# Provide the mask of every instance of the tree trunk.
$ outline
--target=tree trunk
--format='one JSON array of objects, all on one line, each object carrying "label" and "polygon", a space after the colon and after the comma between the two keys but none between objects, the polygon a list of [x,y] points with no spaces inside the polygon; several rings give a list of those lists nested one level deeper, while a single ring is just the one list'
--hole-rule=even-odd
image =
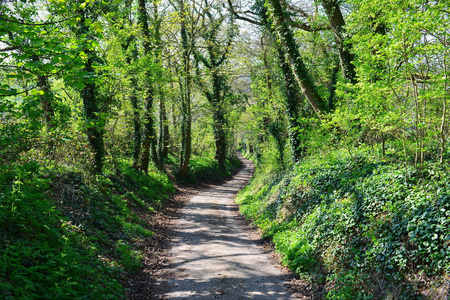
[{"label": "tree trunk", "polygon": [[188,13],[184,4],[184,0],[179,0],[179,10],[182,15],[181,22],[181,28],[180,32],[182,45],[183,67],[183,73],[180,82],[182,106],[181,135],[181,152],[179,172],[178,172],[181,177],[185,177],[188,175],[191,152],[191,140],[192,142],[191,129],[192,118],[191,111],[191,78],[190,74],[191,70],[190,65],[190,48],[185,19]]},{"label": "tree trunk", "polygon": [[[151,80],[151,75],[147,72],[145,80],[146,82],[146,88],[144,120],[144,132],[141,155],[140,168],[143,171],[147,173],[148,171],[150,160],[150,154],[152,154],[152,160],[158,168],[159,166],[156,146],[157,140],[154,125],[153,107],[154,95],[154,91]],[[144,40],[143,44],[144,56],[151,56],[151,46],[150,42],[151,38],[149,30],[147,13],[145,4],[145,0],[138,0],[139,23],[142,30]]]},{"label": "tree trunk", "polygon": [[[286,59],[286,54],[284,49],[279,41],[275,41],[274,46],[278,53],[279,62],[283,77],[283,88],[282,90],[286,105],[286,110],[288,118],[288,132],[291,145],[291,153],[293,161],[296,162],[300,160],[305,154],[304,138],[303,138],[300,130],[303,126],[299,121],[300,114],[299,109],[300,104],[304,101],[301,96],[300,88],[291,68]],[[263,16],[266,27],[273,37],[275,34],[272,24],[265,14]]]},{"label": "tree trunk", "polygon": [[222,172],[226,171],[226,161],[228,145],[227,134],[226,130],[227,122],[225,112],[225,102],[227,95],[228,86],[226,80],[226,75],[221,72],[221,67],[227,58],[228,50],[231,45],[233,36],[229,30],[226,40],[225,38],[221,43],[218,39],[220,25],[216,23],[217,21],[209,10],[205,8],[205,14],[210,22],[206,27],[208,27],[203,37],[207,40],[206,50],[207,56],[197,51],[194,53],[197,63],[202,63],[209,73],[210,84],[212,85],[212,90],[201,80],[200,71],[197,64],[197,69],[198,75],[196,79],[203,92],[212,108],[213,120],[213,131],[216,148],[216,153],[215,158],[218,162],[219,168]]},{"label": "tree trunk", "polygon": [[160,159],[166,159],[168,158],[169,148],[169,139],[170,141],[167,113],[166,109],[165,102],[162,92],[161,91],[160,108],[160,140],[159,145]]},{"label": "tree trunk", "polygon": [[213,130],[216,148],[215,158],[218,162],[219,170],[224,172],[226,169],[226,164],[227,142],[225,128],[225,123],[226,123],[224,115],[220,108],[216,108],[213,117],[214,122],[213,126]]},{"label": "tree trunk", "polygon": [[[37,74],[37,85],[44,95],[40,95],[40,99],[41,107],[43,111],[44,120],[48,128],[53,128],[55,125],[55,121],[54,119],[55,115],[52,103],[53,96],[48,79],[47,75]],[[34,62],[38,62],[40,58],[36,55],[33,55],[32,59]]]},{"label": "tree trunk", "polygon": [[300,158],[304,156],[305,152],[304,140],[301,133],[302,124],[298,121],[300,116],[299,111],[299,106],[302,101],[299,88],[291,69],[285,58],[284,52],[281,46],[277,43],[275,46],[279,55],[280,66],[282,71],[284,84],[283,90],[288,118],[289,128],[288,128],[292,151],[292,157],[294,162],[298,162]]},{"label": "tree trunk", "polygon": [[[138,169],[139,165],[139,159],[141,148],[142,139],[141,126],[141,120],[139,104],[138,98],[134,89],[130,97],[130,101],[132,106],[133,112],[133,167]],[[136,88],[137,87],[137,83],[134,77],[131,82],[132,86]]]},{"label": "tree trunk", "polygon": [[446,57],[447,53],[444,53],[443,61],[444,77],[444,90],[446,91],[446,95],[443,97],[442,102],[442,112],[441,123],[439,131],[440,139],[440,163],[442,164],[444,161],[444,157],[446,145],[446,135],[447,119],[446,114],[447,116],[447,100],[450,95],[450,93],[448,87],[448,82],[447,61]]},{"label": "tree trunk", "polygon": [[153,106],[153,102],[154,98],[152,89],[148,88],[146,97],[145,101],[144,116],[144,133],[142,145],[142,149],[140,166],[140,170],[148,173],[148,170],[150,162],[150,156],[152,153],[152,159],[156,166],[158,166],[158,162],[156,145],[156,140],[154,127]]},{"label": "tree trunk", "polygon": [[[222,76],[218,74],[218,69],[213,70],[212,78],[213,88],[213,98],[208,100],[212,105],[214,111],[213,116],[213,130],[215,139],[216,149],[216,153],[215,157],[218,162],[219,168],[222,172],[226,171],[225,161],[226,163],[227,146],[228,148],[225,127],[227,124],[225,115],[223,110],[224,102],[223,92],[225,85],[225,80]],[[213,49],[210,49],[211,66],[216,66],[216,57]]]},{"label": "tree trunk", "polygon": [[322,111],[326,111],[326,106],[324,101],[319,95],[307,69],[300,55],[298,47],[295,41],[293,33],[285,17],[285,13],[279,0],[266,0],[266,3],[269,4],[269,11],[270,15],[268,17],[273,19],[275,31],[280,41],[286,52],[288,61],[290,64],[295,78],[302,91],[312,108],[319,118]]},{"label": "tree trunk", "polygon": [[322,0],[321,3],[324,8],[328,18],[331,27],[335,36],[335,39],[337,44],[341,67],[344,78],[345,78],[355,85],[356,82],[356,74],[355,67],[352,63],[354,59],[354,55],[351,52],[352,45],[345,41],[345,21],[343,17],[337,0]]},{"label": "tree trunk", "polygon": [[[95,81],[95,71],[93,67],[94,63],[97,59],[96,53],[87,47],[83,50],[87,57],[83,70],[87,73],[87,79],[84,83],[85,85],[81,91],[80,96],[83,101],[83,105],[87,124],[86,128],[89,143],[94,155],[94,161],[93,172],[97,174],[102,173],[105,154],[104,135],[104,121],[99,117],[100,113],[99,104],[99,96]],[[86,20],[85,11],[81,11],[80,16],[78,32],[81,35],[91,36],[90,31],[86,24]]]}]

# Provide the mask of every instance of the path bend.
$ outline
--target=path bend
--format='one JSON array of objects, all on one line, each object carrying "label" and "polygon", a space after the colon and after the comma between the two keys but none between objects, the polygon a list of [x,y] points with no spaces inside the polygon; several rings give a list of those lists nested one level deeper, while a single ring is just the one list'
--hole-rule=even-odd
[{"label": "path bend", "polygon": [[240,172],[231,179],[220,185],[215,186],[193,197],[181,211],[181,215],[174,225],[174,236],[169,254],[170,264],[170,277],[166,283],[168,290],[163,296],[168,299],[227,299],[231,300],[244,299],[295,299],[287,287],[281,268],[275,266],[269,256],[269,251],[258,245],[254,233],[250,232],[239,214],[238,207],[234,202],[235,194],[246,185],[252,176],[254,169],[253,164],[247,159],[240,157],[244,165]]}]

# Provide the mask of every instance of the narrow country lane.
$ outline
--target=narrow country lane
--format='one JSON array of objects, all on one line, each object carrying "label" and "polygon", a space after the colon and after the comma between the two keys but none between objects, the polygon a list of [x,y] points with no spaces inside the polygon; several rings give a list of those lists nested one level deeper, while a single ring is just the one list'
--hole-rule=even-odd
[{"label": "narrow country lane", "polygon": [[253,163],[241,157],[245,167],[230,180],[221,185],[213,187],[193,197],[181,211],[181,216],[174,225],[175,234],[169,254],[170,260],[171,276],[166,283],[168,290],[164,296],[169,299],[295,299],[287,288],[281,269],[274,266],[271,261],[268,251],[257,245],[255,238],[245,225],[238,213],[238,207],[234,202],[235,195],[251,178],[253,171]]}]

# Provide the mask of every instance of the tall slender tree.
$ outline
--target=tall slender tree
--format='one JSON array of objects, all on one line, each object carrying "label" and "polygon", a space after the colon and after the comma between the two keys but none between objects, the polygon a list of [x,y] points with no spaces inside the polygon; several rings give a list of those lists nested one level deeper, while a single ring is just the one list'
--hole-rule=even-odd
[{"label": "tall slender tree", "polygon": [[326,105],[324,100],[320,96],[308,70],[301,56],[291,28],[286,15],[286,11],[278,0],[266,0],[266,4],[268,8],[267,12],[269,17],[273,20],[273,28],[286,54],[286,58],[291,66],[295,78],[314,112],[320,117],[321,113],[326,110]]},{"label": "tall slender tree", "polygon": [[321,2],[324,9],[326,13],[331,27],[333,31],[338,49],[339,58],[343,76],[352,83],[356,83],[356,74],[355,67],[353,64],[354,59],[354,55],[351,51],[352,45],[350,41],[346,39],[345,22],[340,7],[338,0],[322,0]]},{"label": "tall slender tree", "polygon": [[179,81],[181,104],[181,150],[179,171],[178,172],[181,177],[185,177],[188,175],[189,167],[189,163],[191,155],[192,131],[191,92],[192,81],[191,68],[191,57],[193,50],[193,40],[192,33],[189,35],[187,24],[189,17],[190,17],[189,10],[184,0],[178,0],[178,9],[180,20],[180,32],[182,55],[182,62],[181,73],[179,77]]},{"label": "tall slender tree", "polygon": [[[157,141],[154,116],[154,104],[155,90],[153,84],[153,75],[150,70],[152,66],[147,65],[145,74],[143,79],[145,83],[144,128],[140,164],[140,169],[145,172],[148,172],[150,160],[150,156],[155,165],[159,166],[157,152]],[[143,50],[147,63],[152,63],[152,37],[150,31],[148,14],[145,0],[138,0],[138,15],[139,25],[142,31],[143,39]]]},{"label": "tall slender tree", "polygon": [[104,132],[105,120],[102,118],[101,103],[103,99],[98,86],[96,72],[94,68],[94,64],[101,62],[100,58],[93,48],[91,43],[95,38],[89,25],[93,20],[89,18],[93,11],[94,7],[84,7],[80,5],[77,11],[79,16],[74,32],[79,36],[84,38],[81,50],[86,56],[82,69],[85,74],[80,95],[83,101],[83,105],[86,119],[86,128],[88,139],[94,155],[94,162],[93,171],[96,173],[102,173],[105,155]]},{"label": "tall slender tree", "polygon": [[[225,170],[225,166],[227,151],[227,135],[226,128],[227,124],[226,113],[226,100],[230,92],[226,76],[222,70],[226,62],[228,53],[234,37],[234,21],[232,17],[224,15],[220,6],[214,6],[207,0],[205,0],[204,5],[203,27],[206,28],[203,37],[206,49],[203,53],[197,50],[194,53],[197,63],[197,72],[202,72],[199,68],[200,64],[202,65],[209,75],[210,82],[206,83],[198,75],[196,80],[206,98],[211,106],[213,118],[213,130],[216,149],[215,159],[217,159],[220,170]],[[224,28],[225,34],[223,39],[220,39],[220,35],[224,20],[228,20],[228,28]],[[216,10],[218,17],[213,17],[212,9]]]}]

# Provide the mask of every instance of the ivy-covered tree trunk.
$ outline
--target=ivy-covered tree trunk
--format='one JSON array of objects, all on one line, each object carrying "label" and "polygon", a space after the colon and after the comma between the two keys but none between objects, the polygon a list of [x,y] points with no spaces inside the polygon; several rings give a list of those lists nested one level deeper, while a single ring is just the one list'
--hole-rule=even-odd
[{"label": "ivy-covered tree trunk", "polygon": [[186,25],[186,20],[188,12],[185,6],[184,0],[179,0],[178,3],[181,16],[181,28],[180,33],[181,39],[183,67],[182,68],[182,74],[180,78],[181,102],[181,154],[180,165],[178,173],[181,177],[185,177],[188,175],[191,152],[191,148],[192,136],[191,132],[192,128],[191,99],[191,55],[190,47]]},{"label": "ivy-covered tree trunk", "polygon": [[[130,102],[132,106],[133,112],[133,120],[132,118],[133,126],[133,167],[138,169],[139,165],[139,160],[141,148],[142,139],[141,126],[141,120],[139,100],[136,94],[136,90],[133,89],[130,96]],[[137,86],[137,80],[134,78],[132,78],[131,83],[134,88],[138,87]]]},{"label": "ivy-covered tree trunk", "polygon": [[191,132],[192,128],[192,117],[190,112],[191,108],[190,103],[190,93],[183,95],[182,105],[181,128],[181,157],[179,173],[180,177],[185,177],[188,175],[189,167],[189,163],[191,154],[191,150],[192,136]]},{"label": "ivy-covered tree trunk", "polygon": [[299,111],[299,107],[303,99],[300,95],[300,90],[290,67],[285,58],[285,54],[281,46],[277,42],[275,46],[279,56],[280,65],[283,77],[284,85],[282,90],[284,95],[289,126],[288,127],[289,137],[292,150],[292,158],[294,162],[298,161],[304,156],[305,152],[304,139],[301,132],[302,126],[301,122],[299,122],[300,115]]},{"label": "ivy-covered tree trunk", "polygon": [[[102,173],[105,154],[104,135],[104,121],[101,117],[100,104],[100,95],[95,80],[95,76],[96,74],[93,66],[95,61],[99,60],[96,53],[86,45],[83,50],[87,57],[83,69],[86,73],[86,79],[80,94],[83,101],[83,106],[86,119],[86,129],[89,143],[94,155],[94,164],[93,169],[94,173]],[[86,23],[86,11],[82,10],[80,13],[80,19],[78,23],[78,34],[86,36],[86,39],[93,39],[89,29]]]},{"label": "ivy-covered tree trunk", "polygon": [[[213,88],[213,98],[208,99],[214,111],[213,114],[213,130],[216,148],[215,158],[218,162],[219,168],[221,171],[225,171],[226,167],[225,166],[227,150],[227,137],[226,133],[225,128],[227,124],[224,109],[224,90],[226,86],[225,78],[218,74],[218,69],[214,69],[212,74]],[[212,65],[217,64],[212,48],[210,52],[210,57],[212,61]]]},{"label": "ivy-covered tree trunk", "polygon": [[[197,63],[200,63],[204,66],[208,73],[210,82],[209,87],[201,78],[199,65],[197,64],[197,75],[196,80],[208,101],[211,106],[213,117],[213,131],[216,148],[215,158],[218,162],[219,168],[222,172],[226,170],[226,160],[228,145],[227,134],[226,130],[227,122],[225,111],[225,102],[228,96],[229,90],[227,83],[227,78],[223,71],[223,66],[227,58],[227,55],[233,39],[233,19],[229,19],[230,23],[224,35],[220,36],[220,31],[222,24],[226,19],[222,14],[220,7],[216,7],[215,18],[206,1],[205,17],[203,26],[209,28],[205,32],[203,37],[206,41],[205,52],[204,54],[199,51],[194,52]],[[205,23],[207,19],[210,23]]]},{"label": "ivy-covered tree trunk", "polygon": [[328,18],[331,27],[334,33],[336,42],[338,47],[338,51],[339,55],[342,72],[344,77],[352,83],[356,83],[356,75],[355,66],[353,65],[354,55],[351,51],[352,46],[349,42],[345,40],[345,21],[343,17],[337,0],[322,0],[321,3],[324,8]]},{"label": "ivy-covered tree trunk", "polygon": [[[52,101],[54,96],[52,91],[48,79],[48,75],[39,73],[37,75],[37,87],[44,93],[40,97],[41,108],[42,108],[44,120],[48,128],[52,128],[56,125],[54,120],[55,114]],[[33,55],[32,60],[37,63],[39,62],[39,58],[37,55]]]},{"label": "ivy-covered tree trunk", "polygon": [[[291,145],[291,153],[293,161],[296,162],[300,160],[305,154],[304,138],[303,138],[301,130],[303,124],[299,121],[300,117],[300,106],[304,99],[301,95],[301,91],[286,56],[286,53],[280,41],[275,41],[274,46],[278,54],[279,65],[283,76],[283,81],[282,92],[285,100],[288,123],[288,132]],[[268,17],[265,8],[260,9],[261,18],[265,27],[273,38],[276,35],[271,21]]]},{"label": "ivy-covered tree trunk", "polygon": [[209,54],[211,62],[204,61],[208,68],[212,69],[212,92],[208,91],[204,85],[202,88],[204,93],[211,106],[213,113],[213,132],[216,149],[215,154],[215,158],[218,162],[219,169],[222,171],[226,171],[225,161],[226,163],[227,147],[227,137],[226,130],[227,122],[224,109],[224,95],[226,87],[225,78],[221,75],[218,74],[218,68],[220,64],[216,59],[214,50],[210,48]]},{"label": "ivy-covered tree trunk", "polygon": [[153,106],[154,97],[153,95],[153,91],[149,86],[146,92],[144,112],[144,133],[142,141],[142,147],[140,167],[141,170],[147,173],[149,168],[150,160],[150,154],[152,154],[153,163],[154,161],[157,166],[157,161],[156,140],[154,127]]},{"label": "ivy-covered tree trunk", "polygon": [[[129,95],[129,99],[132,109],[133,138],[132,146],[133,148],[133,168],[138,169],[139,167],[139,162],[142,140],[141,120],[140,105],[139,100],[137,96],[138,86],[138,81],[135,75],[131,73],[131,78],[130,83],[131,91]],[[133,62],[137,61],[138,57],[138,51],[136,45],[134,44],[131,52],[131,56],[126,57],[127,64],[131,65]],[[131,42],[136,38],[132,35],[122,46],[123,49],[126,50],[130,47]]]},{"label": "ivy-covered tree trunk", "polygon": [[[142,140],[141,108],[140,102],[137,93],[139,89],[138,84],[138,79],[133,68],[130,75],[130,84],[131,90],[128,98],[130,102],[132,109],[133,138],[132,145],[133,168],[139,169],[139,162],[141,150]],[[122,44],[122,47],[125,53],[131,46],[131,53],[126,56],[126,61],[128,65],[132,65],[133,63],[137,62],[139,56],[137,46],[134,42],[137,37],[133,34],[128,37],[125,43]],[[132,8],[133,0],[125,0],[125,7],[123,19],[127,18],[129,27],[133,26],[132,13]],[[121,28],[124,28],[124,24],[120,23]]]},{"label": "ivy-covered tree trunk", "polygon": [[162,93],[161,92],[160,107],[160,132],[159,151],[158,149],[160,159],[166,159],[168,158],[169,148],[170,134],[169,136],[169,128],[167,115],[166,104]]},{"label": "ivy-covered tree trunk", "polygon": [[[140,165],[140,169],[145,172],[148,172],[150,160],[150,155],[156,166],[159,166],[156,146],[157,142],[156,134],[154,126],[154,117],[153,113],[154,105],[154,91],[151,80],[152,75],[148,70],[144,79],[146,85],[144,113],[144,130],[142,142],[142,147]],[[143,43],[144,56],[151,56],[151,36],[149,31],[148,18],[146,9],[145,0],[139,0],[138,2],[139,22],[143,35],[144,42]]]},{"label": "ivy-covered tree trunk", "polygon": [[325,103],[318,93],[311,77],[302,59],[292,31],[287,21],[286,22],[285,12],[279,0],[266,0],[269,9],[268,10],[269,18],[272,18],[275,32],[285,50],[286,58],[291,66],[295,78],[302,91],[315,113],[319,116],[321,112],[326,110],[326,106]]},{"label": "ivy-covered tree trunk", "polygon": [[51,90],[50,85],[48,81],[48,77],[45,75],[38,75],[38,79],[37,82],[38,86],[40,89],[44,94],[40,96],[42,111],[43,109],[44,118],[46,125],[50,128],[54,127],[55,125],[54,119],[55,115],[54,109],[52,103],[53,96],[53,92]]},{"label": "ivy-covered tree trunk", "polygon": [[277,121],[273,121],[275,122],[270,123],[268,127],[268,132],[272,135],[276,142],[279,155],[280,164],[283,170],[285,167],[285,158],[284,151],[286,142],[286,138],[284,132],[283,124]]}]

